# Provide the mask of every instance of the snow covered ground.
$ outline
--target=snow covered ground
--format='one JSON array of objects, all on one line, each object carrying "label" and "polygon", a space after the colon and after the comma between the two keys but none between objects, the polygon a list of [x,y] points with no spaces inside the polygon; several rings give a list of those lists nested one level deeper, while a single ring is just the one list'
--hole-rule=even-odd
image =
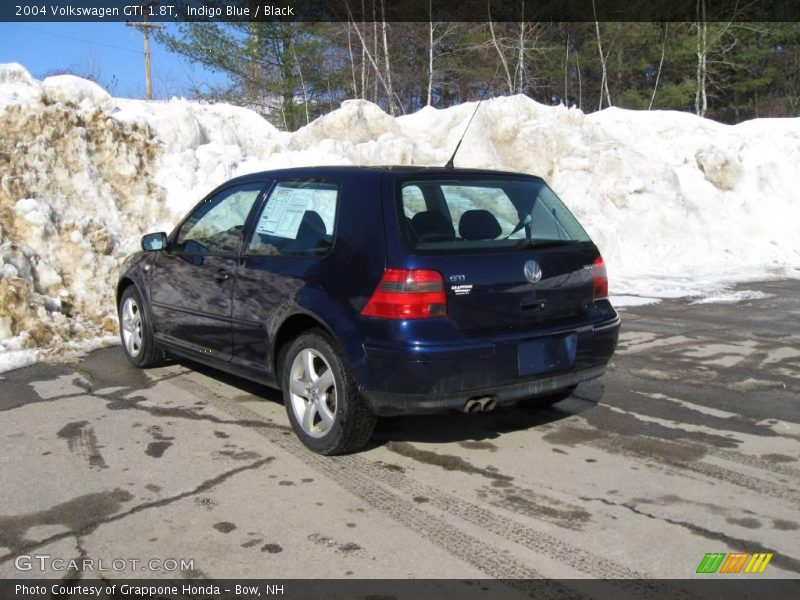
[{"label": "snow covered ground", "polygon": [[[0,64],[0,371],[17,367],[47,355],[58,355],[112,341],[116,328],[113,288],[122,258],[138,248],[139,237],[147,231],[168,230],[182,214],[214,186],[235,175],[271,168],[320,164],[397,164],[444,165],[476,106],[470,103],[442,110],[430,108],[395,119],[367,101],[352,101],[294,133],[280,132],[252,111],[227,105],[204,105],[180,99],[152,102],[112,98],[96,84],[68,75],[36,81],[18,64]],[[456,159],[456,166],[513,170],[543,175],[581,221],[602,251],[609,269],[612,293],[622,304],[685,296],[736,301],[720,291],[734,282],[779,277],[800,277],[800,119],[760,119],[731,127],[680,112],[609,109],[587,115],[574,108],[544,106],[522,96],[491,99],[482,105]]]}]

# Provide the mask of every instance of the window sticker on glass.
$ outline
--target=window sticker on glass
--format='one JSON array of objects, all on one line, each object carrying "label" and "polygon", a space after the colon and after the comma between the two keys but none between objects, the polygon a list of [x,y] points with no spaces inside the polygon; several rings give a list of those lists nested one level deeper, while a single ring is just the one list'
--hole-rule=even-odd
[{"label": "window sticker on glass", "polygon": [[303,217],[313,198],[314,190],[295,188],[288,188],[278,186],[270,197],[256,227],[256,232],[260,234],[267,234],[291,239],[295,239]]}]

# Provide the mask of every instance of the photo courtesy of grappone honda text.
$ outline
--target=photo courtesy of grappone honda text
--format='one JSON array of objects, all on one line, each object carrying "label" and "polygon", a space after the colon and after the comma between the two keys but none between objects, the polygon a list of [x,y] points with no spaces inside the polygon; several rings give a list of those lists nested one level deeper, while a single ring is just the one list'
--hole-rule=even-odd
[{"label": "photo courtesy of grappone honda text", "polygon": [[579,383],[601,376],[616,347],[620,319],[608,300],[606,268],[598,250],[579,223],[542,179],[529,175],[469,169],[406,167],[308,167],[249,174],[224,183],[200,202],[171,233],[153,233],[142,237],[142,251],[126,258],[116,291],[123,351],[136,367],[154,367],[173,354],[281,389],[289,420],[301,442],[318,453],[339,454],[362,448],[371,438],[377,417],[448,411],[481,412],[527,400],[545,404],[565,399]]}]

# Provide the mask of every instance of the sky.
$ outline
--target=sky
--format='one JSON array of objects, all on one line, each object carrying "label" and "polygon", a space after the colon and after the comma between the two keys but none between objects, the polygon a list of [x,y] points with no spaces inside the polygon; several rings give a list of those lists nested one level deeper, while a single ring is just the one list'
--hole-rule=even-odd
[{"label": "sky", "polygon": [[[120,23],[0,23],[0,63],[15,62],[22,64],[35,78],[40,79],[55,71],[66,70],[82,76],[90,75],[113,95],[121,97],[144,98],[145,92],[143,34]],[[154,99],[167,99],[173,96],[190,96],[194,86],[205,84],[223,84],[226,77],[193,64],[154,41],[151,36],[151,63]]]}]

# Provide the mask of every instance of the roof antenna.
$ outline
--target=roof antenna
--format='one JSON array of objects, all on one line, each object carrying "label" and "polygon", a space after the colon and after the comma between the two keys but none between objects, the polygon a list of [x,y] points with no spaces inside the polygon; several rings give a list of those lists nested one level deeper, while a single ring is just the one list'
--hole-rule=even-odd
[{"label": "roof antenna", "polygon": [[454,168],[454,159],[467,132],[484,98],[481,98],[478,103],[475,110],[472,115],[463,133],[457,144],[453,153],[448,162],[446,163],[445,168],[452,169]]}]

